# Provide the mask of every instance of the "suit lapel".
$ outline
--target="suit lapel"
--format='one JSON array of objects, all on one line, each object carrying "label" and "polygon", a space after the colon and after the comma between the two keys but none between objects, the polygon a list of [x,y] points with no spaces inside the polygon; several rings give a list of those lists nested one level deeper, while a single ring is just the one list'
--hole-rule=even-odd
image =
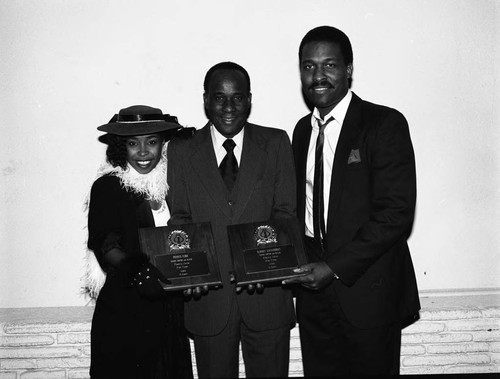
[{"label": "suit lapel", "polygon": [[351,149],[353,148],[361,127],[362,118],[361,113],[361,107],[362,101],[354,92],[344,120],[335,153],[331,183],[328,216],[329,229],[333,223],[333,219],[336,213],[344,186],[344,172]]},{"label": "suit lapel", "polygon": [[227,189],[219,172],[210,131],[210,122],[197,133],[195,141],[193,145],[193,152],[190,158],[190,162],[193,169],[193,174],[196,175],[208,194],[211,196],[215,204],[229,217],[231,217],[231,212],[227,205]]},{"label": "suit lapel", "polygon": [[262,174],[262,168],[267,159],[267,153],[265,149],[261,147],[258,137],[254,132],[255,126],[253,124],[247,123],[245,126],[244,133],[243,148],[241,158],[240,168],[238,172],[238,176],[233,191],[236,191],[237,199],[233,216],[235,220],[239,219],[250,199],[260,175]]}]

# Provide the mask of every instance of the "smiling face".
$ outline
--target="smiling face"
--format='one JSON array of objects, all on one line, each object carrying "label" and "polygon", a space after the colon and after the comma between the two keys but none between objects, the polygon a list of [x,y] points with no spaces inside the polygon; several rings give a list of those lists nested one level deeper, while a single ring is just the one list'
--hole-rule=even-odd
[{"label": "smiling face", "polygon": [[322,117],[329,113],[342,99],[347,93],[349,86],[348,80],[352,74],[352,65],[346,65],[340,48],[337,43],[327,42],[310,42],[303,47],[302,56],[300,63],[300,70],[302,86],[303,91],[308,100],[318,109]]},{"label": "smiling face", "polygon": [[214,72],[207,89],[203,96],[205,108],[208,116],[218,131],[227,138],[231,138],[240,132],[244,125],[248,117],[251,104],[251,95],[248,84],[242,72],[234,70],[221,69]]},{"label": "smiling face", "polygon": [[148,134],[150,135],[135,136],[127,138],[126,142],[127,154],[127,160],[134,169],[141,174],[147,174],[153,170],[161,159],[161,152],[163,144],[162,138],[160,134]]}]

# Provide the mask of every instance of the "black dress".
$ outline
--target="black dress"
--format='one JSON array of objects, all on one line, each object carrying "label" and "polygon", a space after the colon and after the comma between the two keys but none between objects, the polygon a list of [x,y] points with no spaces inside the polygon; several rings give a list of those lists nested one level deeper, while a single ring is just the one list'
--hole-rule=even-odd
[{"label": "black dress", "polygon": [[[138,228],[155,226],[149,202],[136,194],[123,188],[118,177],[107,175],[96,180],[92,187],[89,208],[88,226],[89,234],[88,247],[93,250],[101,266],[107,273],[106,281],[98,296],[92,321],[91,338],[91,361],[90,374],[93,379],[98,378],[192,378],[192,371],[190,349],[183,322],[183,301],[181,293],[169,293],[168,298],[160,300],[151,300],[141,297],[135,287],[130,285],[131,279],[144,258],[139,251]],[[115,269],[105,264],[102,252],[119,246],[128,255],[127,263]]]}]

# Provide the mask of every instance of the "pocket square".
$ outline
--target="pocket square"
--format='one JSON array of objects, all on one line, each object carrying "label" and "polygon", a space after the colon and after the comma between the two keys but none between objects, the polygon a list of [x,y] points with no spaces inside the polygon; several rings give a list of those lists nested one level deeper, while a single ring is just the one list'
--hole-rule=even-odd
[{"label": "pocket square", "polygon": [[348,158],[347,164],[358,163],[362,162],[361,161],[361,158],[359,149],[352,149]]}]

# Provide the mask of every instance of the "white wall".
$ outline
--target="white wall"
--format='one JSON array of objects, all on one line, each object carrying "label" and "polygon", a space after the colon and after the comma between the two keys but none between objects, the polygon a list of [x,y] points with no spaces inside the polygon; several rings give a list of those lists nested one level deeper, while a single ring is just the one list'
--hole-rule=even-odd
[{"label": "white wall", "polygon": [[500,287],[499,242],[500,200],[499,189],[500,63],[499,3],[493,0],[379,1],[288,0],[136,1],[21,0],[0,2],[0,124],[2,133],[0,155],[0,252],[0,307],[62,306],[86,304],[79,292],[86,235],[82,204],[105,152],[98,140],[97,126],[104,123],[121,108],[134,104],[151,104],[177,116],[184,125],[201,127],[206,121],[202,104],[202,83],[206,70],[219,61],[232,60],[246,67],[252,78],[253,105],[252,122],[284,128],[291,134],[296,121],[307,112],[300,93],[297,56],[298,45],[303,35],[314,26],[325,24],[338,26],[350,36],[354,51],[354,91],[363,98],[397,108],[408,117],[416,153],[418,174],[418,210],[410,245],[421,290],[491,288]]}]

